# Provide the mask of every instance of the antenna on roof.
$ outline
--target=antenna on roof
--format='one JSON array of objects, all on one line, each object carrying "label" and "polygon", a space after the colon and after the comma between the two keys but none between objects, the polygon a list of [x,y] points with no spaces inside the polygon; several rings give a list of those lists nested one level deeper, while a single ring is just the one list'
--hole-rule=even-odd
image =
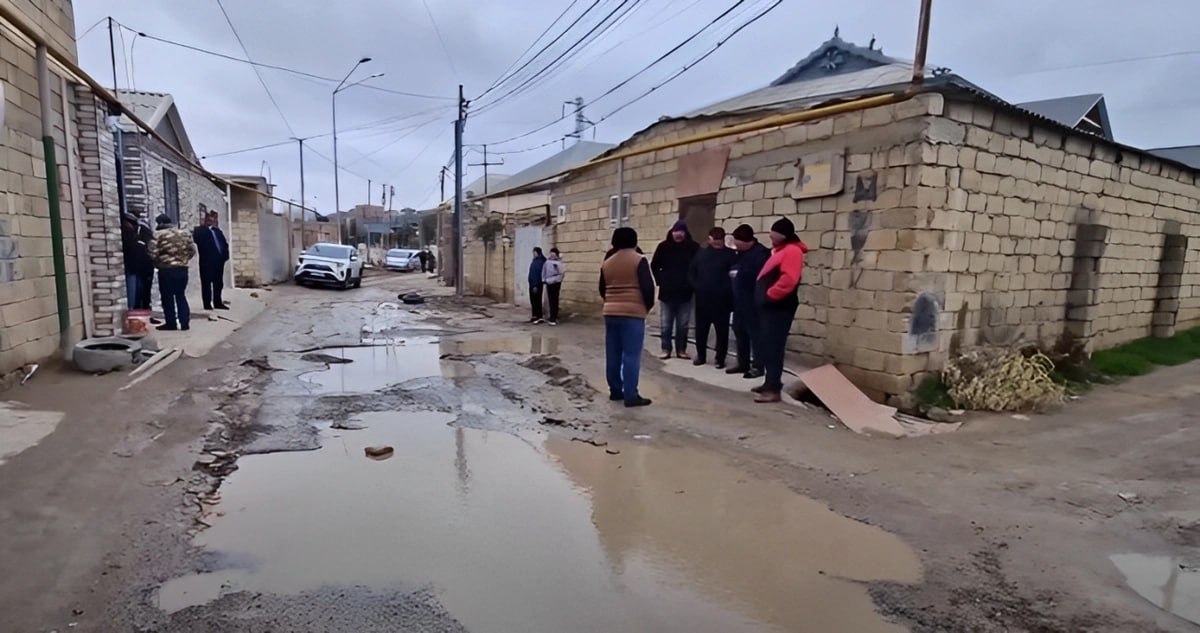
[{"label": "antenna on roof", "polygon": [[833,37],[835,38],[839,38],[840,28],[836,23],[835,26]]},{"label": "antenna on roof", "polygon": [[876,35],[872,34],[868,47],[869,50],[874,50],[874,48],[876,41]]}]

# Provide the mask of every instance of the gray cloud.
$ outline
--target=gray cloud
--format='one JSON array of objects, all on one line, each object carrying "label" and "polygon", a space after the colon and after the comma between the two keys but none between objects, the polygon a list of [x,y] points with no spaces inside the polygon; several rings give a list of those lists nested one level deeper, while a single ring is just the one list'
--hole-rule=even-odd
[{"label": "gray cloud", "polygon": [[[1018,101],[1089,92],[1105,92],[1119,141],[1143,147],[1200,143],[1200,67],[1195,57],[1177,57],[1040,73],[1033,71],[1191,49],[1200,8],[1189,0],[1160,0],[1148,8],[1113,0],[1021,0],[1010,2],[940,2],[935,5],[929,57],[1005,98]],[[355,77],[387,73],[371,83],[394,89],[453,98],[461,81],[471,98],[483,91],[568,4],[565,0],[427,1],[443,34],[450,64],[421,1],[345,0],[335,3],[306,0],[223,0],[253,59],[339,79],[364,54],[375,59]],[[914,45],[917,1],[846,0],[830,5],[787,0],[769,17],[753,25],[696,68],[598,126],[596,139],[617,142],[664,114],[673,114],[764,85],[830,36],[836,23],[844,38],[865,44],[872,36],[891,55],[909,59]],[[466,142],[475,144],[508,138],[560,117],[562,102],[580,95],[589,101],[653,59],[722,11],[733,0],[642,0],[619,26],[596,41],[567,67],[524,94],[471,118]],[[291,136],[249,66],[138,38],[132,58],[137,89],[173,93],[197,152],[211,154],[285,140]],[[437,172],[452,151],[452,107],[370,130],[343,133],[339,141],[342,163],[355,173],[342,175],[342,207],[366,201],[366,177],[374,181],[376,201],[381,181],[397,187],[396,207],[428,205],[436,199]],[[240,57],[242,53],[214,0],[178,0],[150,3],[133,0],[75,3],[76,23],[83,29],[108,13],[131,28]],[[318,135],[330,132],[330,83],[263,69],[263,74],[297,135]],[[338,128],[425,111],[454,102],[413,98],[354,87],[338,95]],[[296,144],[206,160],[211,170],[257,174],[266,160],[282,197],[300,197]],[[715,39],[706,37],[611,96],[587,107],[593,121],[649,88],[710,46]],[[111,83],[107,32],[101,26],[78,44],[82,66],[105,84]],[[333,209],[332,165],[312,153],[306,161],[306,190],[322,211]],[[570,120],[527,138],[491,148],[498,152],[547,143],[571,130]],[[556,144],[541,150],[507,156],[502,172],[513,172],[556,151]],[[333,156],[329,137],[309,141],[313,151]],[[119,50],[119,84],[128,88]],[[473,104],[483,106],[502,90]],[[610,0],[596,10],[620,4]]]}]

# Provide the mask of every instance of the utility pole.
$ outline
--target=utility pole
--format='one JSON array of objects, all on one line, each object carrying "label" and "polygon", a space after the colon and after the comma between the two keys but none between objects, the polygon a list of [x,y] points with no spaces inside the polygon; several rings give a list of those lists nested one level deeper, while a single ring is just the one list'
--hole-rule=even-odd
[{"label": "utility pole", "polygon": [[924,81],[930,24],[932,0],[922,0],[921,5],[915,55],[914,58],[912,79],[914,86],[920,86]]},{"label": "utility pole", "polygon": [[499,162],[489,162],[487,156],[487,144],[482,145],[483,153],[483,163],[477,163],[467,165],[469,166],[482,166],[484,169],[484,180],[483,178],[484,188],[483,195],[485,196],[489,193],[488,188],[489,188],[488,181],[488,167],[494,165],[503,165],[504,163],[502,158]]},{"label": "utility pole", "polygon": [[387,209],[390,213],[393,207],[395,191],[394,185],[388,185],[388,191]]},{"label": "utility pole", "polygon": [[464,247],[463,224],[463,135],[465,123],[467,103],[463,95],[463,87],[460,83],[458,93],[458,116],[455,123],[455,190],[454,213],[455,230],[454,235],[455,264],[454,268],[456,296],[462,297],[464,293],[464,264],[463,257]]},{"label": "utility pole", "polygon": [[304,153],[304,138],[298,138],[299,150],[300,195],[301,197],[301,208],[300,212],[301,216],[300,223],[300,247],[301,251],[305,250],[306,246],[305,242],[306,238],[306,209],[305,186]]},{"label": "utility pole", "polygon": [[445,180],[446,174],[448,170],[444,165],[439,172],[439,186],[440,190],[439,205],[445,201]]},{"label": "utility pole", "polygon": [[117,75],[115,53],[114,26],[114,21],[111,15],[108,19],[108,29],[110,44],[110,58],[113,80],[113,94],[119,98],[117,94]]},{"label": "utility pole", "polygon": [[584,101],[582,97],[577,97],[572,101],[564,102],[564,106],[562,114],[565,116],[565,106],[574,105],[575,121],[575,127],[573,132],[565,136],[563,140],[563,146],[565,149],[566,138],[573,138],[576,143],[580,140],[587,126],[595,124],[584,116]]},{"label": "utility pole", "polygon": [[372,180],[367,178],[368,191],[366,199],[366,205],[371,205],[372,185]]}]

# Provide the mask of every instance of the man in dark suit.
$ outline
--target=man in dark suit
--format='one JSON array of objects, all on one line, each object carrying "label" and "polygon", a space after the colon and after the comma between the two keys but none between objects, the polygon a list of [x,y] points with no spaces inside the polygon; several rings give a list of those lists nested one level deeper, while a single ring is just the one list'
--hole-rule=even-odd
[{"label": "man in dark suit", "polygon": [[194,229],[193,237],[199,256],[199,270],[201,285],[202,301],[205,309],[213,309],[226,310],[230,308],[222,301],[223,277],[225,264],[230,257],[228,242],[218,225],[218,212],[209,210],[204,217],[203,223]]}]

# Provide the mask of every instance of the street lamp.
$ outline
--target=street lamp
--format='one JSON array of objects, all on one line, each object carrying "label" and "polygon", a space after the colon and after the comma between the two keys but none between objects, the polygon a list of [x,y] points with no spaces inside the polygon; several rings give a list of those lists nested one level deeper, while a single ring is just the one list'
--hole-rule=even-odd
[{"label": "street lamp", "polygon": [[[346,82],[359,66],[371,61],[371,57],[363,57],[354,65],[333,91],[331,97],[331,103],[333,134],[333,149],[335,189],[335,213],[340,214],[340,201],[337,132],[336,115],[336,97],[339,92],[375,77],[382,76],[382,72],[346,86]],[[343,242],[341,217],[338,221],[338,235],[339,243]]]}]

